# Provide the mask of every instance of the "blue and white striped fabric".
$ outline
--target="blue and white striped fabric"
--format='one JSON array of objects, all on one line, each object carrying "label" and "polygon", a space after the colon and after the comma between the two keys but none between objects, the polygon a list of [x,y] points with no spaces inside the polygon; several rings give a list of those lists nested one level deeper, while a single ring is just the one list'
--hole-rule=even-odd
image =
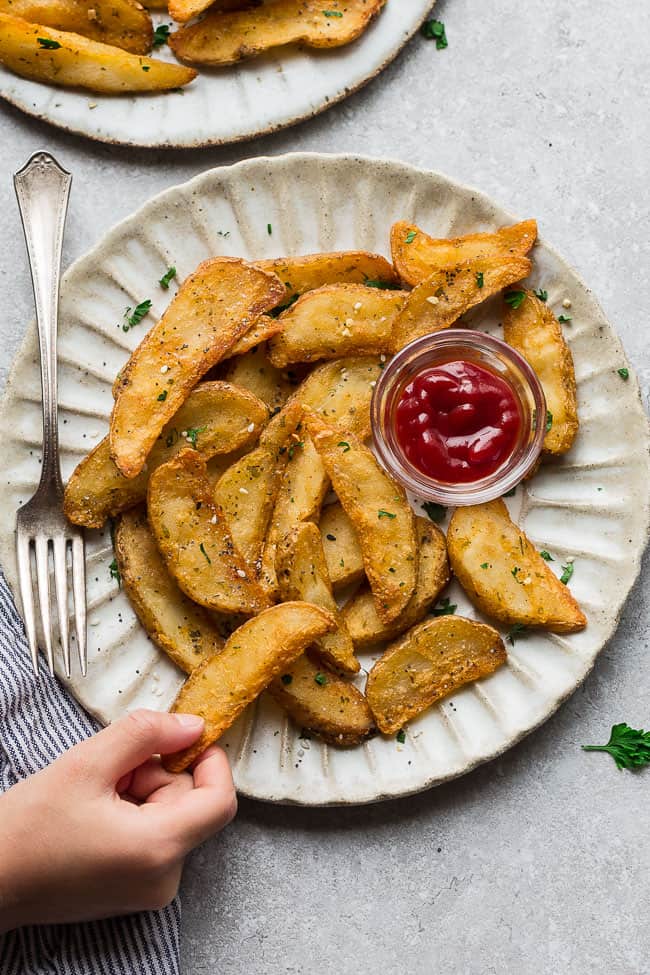
[{"label": "blue and white striped fabric", "polygon": [[[164,910],[78,925],[54,925],[20,929],[0,938],[0,975],[156,975],[179,975],[180,904],[176,901]],[[0,790],[5,791],[18,781],[46,766],[72,745],[98,730],[97,726],[43,666],[39,680],[34,675],[21,621],[4,578],[0,575]]]}]

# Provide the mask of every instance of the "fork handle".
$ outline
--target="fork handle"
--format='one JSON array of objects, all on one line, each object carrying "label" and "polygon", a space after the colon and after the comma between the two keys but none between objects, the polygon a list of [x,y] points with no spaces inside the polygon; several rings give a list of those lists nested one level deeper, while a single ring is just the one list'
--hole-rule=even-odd
[{"label": "fork handle", "polygon": [[40,151],[33,154],[24,167],[13,176],[26,242],[34,293],[41,363],[43,426],[43,456],[40,487],[53,489],[58,496],[62,491],[58,443],[57,378],[57,332],[62,243],[72,177],[48,152]]}]

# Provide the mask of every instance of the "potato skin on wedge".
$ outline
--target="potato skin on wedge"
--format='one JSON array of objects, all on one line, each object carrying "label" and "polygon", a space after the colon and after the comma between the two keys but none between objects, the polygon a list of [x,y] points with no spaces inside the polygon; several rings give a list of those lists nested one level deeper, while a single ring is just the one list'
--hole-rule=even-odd
[{"label": "potato skin on wedge", "polygon": [[550,428],[545,435],[542,449],[546,455],[559,456],[567,452],[573,444],[579,428],[575,372],[571,352],[564,338],[561,326],[551,309],[535,295],[529,291],[525,291],[525,299],[516,309],[506,303],[503,320],[504,340],[521,354],[535,371],[543,387],[551,422]]},{"label": "potato skin on wedge", "polygon": [[115,552],[123,586],[140,621],[150,638],[187,674],[203,661],[223,649],[224,642],[208,612],[185,595],[171,577],[159,552],[149,526],[144,508],[140,507],[121,515],[115,530]]},{"label": "potato skin on wedge", "polygon": [[396,271],[405,283],[415,286],[436,271],[451,267],[463,262],[479,259],[507,256],[525,256],[533,246],[537,237],[537,222],[531,219],[498,230],[492,233],[475,233],[451,239],[434,239],[415,224],[405,221],[396,222],[391,229],[391,250]]},{"label": "potato skin on wedge", "polygon": [[322,665],[309,651],[300,657],[280,677],[276,677],[268,687],[268,692],[276,702],[292,719],[299,728],[304,728],[328,744],[338,747],[351,747],[362,743],[374,734],[374,719],[366,698],[355,686]]},{"label": "potato skin on wedge", "polygon": [[207,746],[218,739],[235,721],[243,711],[268,685],[275,677],[285,672],[312,642],[335,625],[331,616],[321,608],[303,602],[288,602],[268,609],[239,627],[228,640],[220,653],[207,660],[194,671],[180,690],[171,711],[202,716],[206,727],[197,742],[189,748],[163,758],[164,767],[177,773],[188,767]]},{"label": "potato skin on wedge", "polygon": [[[172,90],[187,84],[196,77],[196,71],[181,65],[130,53],[119,48],[93,40],[76,33],[62,31],[39,24],[32,23],[0,12],[0,63],[18,75],[32,80],[65,87],[78,87],[101,93],[121,93]],[[38,38],[47,40],[48,44],[43,45]]]},{"label": "potato skin on wedge", "polygon": [[521,529],[511,520],[505,503],[501,499],[483,504],[457,508],[450,521],[447,536],[448,549],[452,570],[469,598],[481,612],[507,625],[520,624],[527,627],[538,627],[558,633],[570,633],[583,629],[588,621],[570,591],[554,574]]},{"label": "potato skin on wedge", "polygon": [[451,615],[428,620],[411,629],[398,641],[390,646],[372,668],[369,674],[366,690],[367,699],[379,729],[383,734],[393,734],[401,729],[406,722],[464,685],[494,673],[507,659],[505,648],[497,631],[487,625],[461,617]]},{"label": "potato skin on wedge", "polygon": [[365,576],[363,558],[356,531],[348,516],[338,501],[324,507],[321,512],[319,526],[327,568],[331,583],[335,591],[351,584],[360,582]]},{"label": "potato skin on wedge", "polygon": [[186,595],[206,608],[226,613],[253,614],[267,607],[269,603],[242,556],[236,551],[222,511],[215,506],[204,460],[195,450],[187,449],[155,471],[149,482],[148,497],[149,520],[159,549],[170,572]]},{"label": "potato skin on wedge", "polygon": [[330,284],[341,283],[365,284],[369,281],[374,282],[374,286],[383,285],[395,288],[399,287],[399,280],[391,264],[383,256],[363,251],[322,253],[257,261],[256,264],[263,269],[275,273],[286,286],[289,299]]},{"label": "potato skin on wedge", "polygon": [[145,8],[135,0],[0,0],[0,12],[62,31],[73,32],[99,42],[117,47],[135,54],[147,54],[152,48],[153,28],[151,18]]}]

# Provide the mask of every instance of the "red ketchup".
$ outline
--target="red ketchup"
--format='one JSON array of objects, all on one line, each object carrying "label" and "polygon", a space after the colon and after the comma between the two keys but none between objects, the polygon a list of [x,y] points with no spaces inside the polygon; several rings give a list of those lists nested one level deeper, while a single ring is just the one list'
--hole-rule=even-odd
[{"label": "red ketchup", "polygon": [[518,441],[522,420],[518,401],[510,386],[504,379],[482,366],[470,361],[456,360],[423,370],[405,386],[398,401],[395,414],[395,434],[409,461],[423,474],[440,482],[465,483],[476,481],[495,472],[508,458]]}]

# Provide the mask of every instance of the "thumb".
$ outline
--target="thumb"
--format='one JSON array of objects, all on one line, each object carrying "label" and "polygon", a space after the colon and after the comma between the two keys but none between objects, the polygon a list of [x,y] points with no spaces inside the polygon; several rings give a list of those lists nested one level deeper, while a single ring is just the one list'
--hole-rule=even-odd
[{"label": "thumb", "polygon": [[198,716],[187,714],[172,714],[139,709],[122,718],[78,746],[78,750],[107,783],[114,784],[127,773],[136,768],[153,755],[171,753],[185,748],[194,743],[204,729],[204,720]]}]

